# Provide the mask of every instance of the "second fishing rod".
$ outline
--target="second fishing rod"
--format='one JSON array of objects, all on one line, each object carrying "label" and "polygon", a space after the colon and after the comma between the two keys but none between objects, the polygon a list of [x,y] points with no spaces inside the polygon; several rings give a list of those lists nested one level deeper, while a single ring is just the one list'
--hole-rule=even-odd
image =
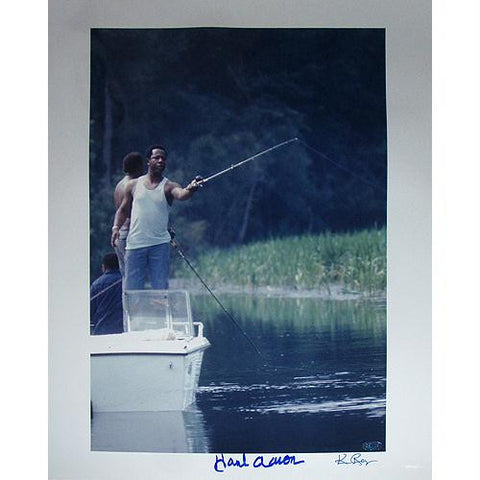
[{"label": "second fishing rod", "polygon": [[174,229],[170,227],[168,230],[171,236],[170,245],[176,250],[179,255],[185,262],[206,289],[214,299],[220,307],[225,314],[242,334],[260,357],[264,358],[264,356],[260,350],[235,319],[218,298],[193,266],[178,243],[175,239],[175,233]]}]

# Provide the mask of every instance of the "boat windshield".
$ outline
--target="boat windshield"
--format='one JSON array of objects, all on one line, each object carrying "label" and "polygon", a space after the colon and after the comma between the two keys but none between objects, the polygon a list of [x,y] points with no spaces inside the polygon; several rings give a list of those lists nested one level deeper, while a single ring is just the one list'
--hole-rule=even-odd
[{"label": "boat windshield", "polygon": [[189,296],[187,291],[183,290],[128,290],[124,292],[124,306],[128,317],[129,331],[154,330],[167,330],[175,333],[176,338],[187,337],[193,336],[193,329]]}]

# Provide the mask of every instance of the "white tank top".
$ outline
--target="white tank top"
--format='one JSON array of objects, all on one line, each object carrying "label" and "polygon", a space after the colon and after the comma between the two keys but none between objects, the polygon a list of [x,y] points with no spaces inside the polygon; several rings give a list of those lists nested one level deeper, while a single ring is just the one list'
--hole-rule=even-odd
[{"label": "white tank top", "polygon": [[171,237],[167,230],[168,226],[169,213],[170,207],[165,196],[164,188],[168,178],[164,178],[155,189],[151,190],[147,189],[144,184],[146,175],[138,178],[134,191],[132,209],[130,221],[130,230],[127,238],[126,249],[128,250],[147,247],[161,244],[169,242]]}]

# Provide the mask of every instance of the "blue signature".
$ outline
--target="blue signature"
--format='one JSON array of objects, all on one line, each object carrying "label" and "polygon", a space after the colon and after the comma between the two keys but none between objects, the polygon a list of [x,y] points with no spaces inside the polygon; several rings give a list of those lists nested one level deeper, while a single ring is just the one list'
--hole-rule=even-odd
[{"label": "blue signature", "polygon": [[305,463],[305,460],[299,459],[299,460],[293,455],[274,456],[266,459],[263,455],[257,455],[251,464],[248,462],[246,454],[243,452],[241,459],[230,457],[225,457],[225,454],[216,455],[214,466],[214,471],[222,473],[230,467],[243,468],[247,467],[260,468],[270,468],[276,466],[292,465],[293,466]]},{"label": "blue signature", "polygon": [[363,458],[361,453],[356,453],[349,456],[348,454],[339,454],[337,459],[334,461],[339,465],[367,465],[374,462],[377,462],[377,460],[367,460]]}]

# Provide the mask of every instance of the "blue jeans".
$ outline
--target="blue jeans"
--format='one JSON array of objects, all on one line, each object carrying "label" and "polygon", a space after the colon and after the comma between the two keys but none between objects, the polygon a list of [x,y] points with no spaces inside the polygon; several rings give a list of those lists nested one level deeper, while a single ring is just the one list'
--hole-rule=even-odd
[{"label": "blue jeans", "polygon": [[169,267],[170,252],[169,251],[169,242],[163,244],[130,250],[126,250],[125,263],[125,290],[140,290],[145,289],[145,285],[148,273],[152,289],[168,289]]}]

